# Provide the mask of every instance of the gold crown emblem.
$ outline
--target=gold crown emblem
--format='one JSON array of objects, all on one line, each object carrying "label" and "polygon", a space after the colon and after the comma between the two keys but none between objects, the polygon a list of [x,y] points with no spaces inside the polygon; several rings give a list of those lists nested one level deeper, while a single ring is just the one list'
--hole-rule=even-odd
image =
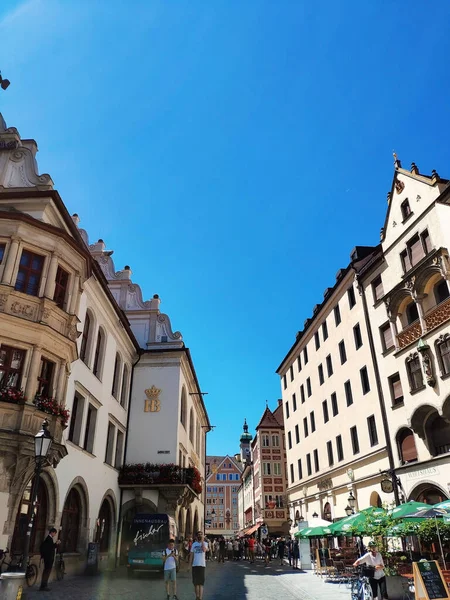
[{"label": "gold crown emblem", "polygon": [[152,385],[152,387],[148,389],[145,390],[145,393],[147,397],[149,400],[156,399],[157,399],[160,393],[161,393],[161,389],[156,388],[156,386]]}]

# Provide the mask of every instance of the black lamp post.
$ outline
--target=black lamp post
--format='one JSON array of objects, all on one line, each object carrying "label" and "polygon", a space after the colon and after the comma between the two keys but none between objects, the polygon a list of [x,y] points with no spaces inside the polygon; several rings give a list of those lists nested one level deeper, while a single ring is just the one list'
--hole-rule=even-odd
[{"label": "black lamp post", "polygon": [[37,507],[36,507],[40,475],[42,470],[42,467],[50,449],[53,439],[48,430],[48,422],[46,419],[42,424],[42,429],[35,435],[34,440],[35,464],[34,477],[30,502],[31,500],[31,513],[27,529],[23,554],[23,563],[22,563],[25,573],[27,568],[28,562],[31,536]]},{"label": "black lamp post", "polygon": [[351,489],[348,499],[348,504],[346,508],[345,507],[345,511],[348,516],[352,515],[356,511],[354,511],[356,504],[356,499],[353,495],[353,493]]}]

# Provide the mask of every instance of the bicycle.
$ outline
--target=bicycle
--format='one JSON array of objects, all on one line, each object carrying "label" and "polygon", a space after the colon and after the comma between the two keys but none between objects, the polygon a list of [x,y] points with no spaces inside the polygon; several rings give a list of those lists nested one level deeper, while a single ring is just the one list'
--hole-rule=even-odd
[{"label": "bicycle", "polygon": [[[23,570],[23,554],[19,555],[11,556],[10,562],[6,561],[6,557],[9,553],[9,549],[7,548],[4,550],[0,550],[0,572],[3,572],[3,565],[7,566],[6,572],[19,572]],[[28,563],[26,569],[26,580],[28,587],[32,587],[36,583],[38,576],[38,570],[37,566],[28,559]]]},{"label": "bicycle", "polygon": [[351,581],[351,600],[373,600],[372,588],[369,581],[369,577],[366,573],[366,569],[362,568]]},{"label": "bicycle", "polygon": [[58,553],[55,565],[56,575],[57,580],[60,581],[64,578],[65,572],[65,565],[62,553]]}]

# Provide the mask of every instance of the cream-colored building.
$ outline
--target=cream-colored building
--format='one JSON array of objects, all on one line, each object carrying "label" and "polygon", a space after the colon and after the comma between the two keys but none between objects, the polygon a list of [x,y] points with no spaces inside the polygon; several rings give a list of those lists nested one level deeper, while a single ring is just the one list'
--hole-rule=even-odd
[{"label": "cream-colored building", "polygon": [[450,237],[450,192],[448,179],[443,181],[435,171],[429,176],[421,175],[414,162],[409,170],[401,168],[400,161],[396,160],[393,182],[388,197],[387,215],[381,234],[381,244],[374,252],[370,261],[360,269],[359,280],[367,303],[381,378],[382,391],[386,407],[389,432],[392,443],[395,471],[401,485],[401,493],[407,498],[432,503],[448,498],[450,494],[450,269],[449,257]]}]

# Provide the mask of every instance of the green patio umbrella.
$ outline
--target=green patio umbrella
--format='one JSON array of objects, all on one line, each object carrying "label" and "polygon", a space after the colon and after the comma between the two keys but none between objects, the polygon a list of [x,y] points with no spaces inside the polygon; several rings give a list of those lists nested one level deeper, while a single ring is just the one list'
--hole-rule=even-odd
[{"label": "green patio umbrella", "polygon": [[390,516],[394,519],[402,519],[415,513],[421,509],[425,508],[429,509],[430,505],[420,502],[411,501],[402,504],[388,511],[388,516]]},{"label": "green patio umbrella", "polygon": [[312,538],[314,537],[323,538],[331,535],[331,531],[329,527],[321,526],[316,526],[318,527],[307,528],[295,534],[296,537],[307,538]]},{"label": "green patio umbrella", "polygon": [[362,535],[371,533],[370,528],[371,530],[369,519],[380,519],[380,522],[387,514],[384,509],[375,507],[368,507],[370,508],[364,509],[357,513],[349,516],[335,523],[330,526],[333,535],[339,536],[340,535]]},{"label": "green patio umbrella", "polygon": [[450,500],[446,500],[444,501],[433,505],[433,508],[440,509],[444,509],[448,511],[450,511]]}]

